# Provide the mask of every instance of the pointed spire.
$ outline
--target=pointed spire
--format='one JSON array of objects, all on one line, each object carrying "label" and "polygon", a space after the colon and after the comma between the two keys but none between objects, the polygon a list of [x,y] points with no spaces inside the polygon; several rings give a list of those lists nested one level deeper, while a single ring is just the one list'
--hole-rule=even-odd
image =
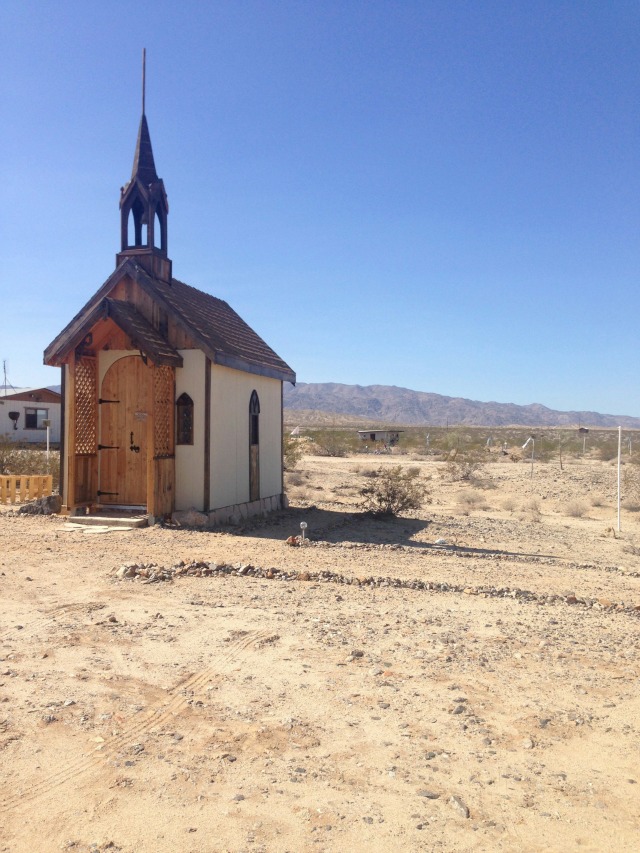
[{"label": "pointed spire", "polygon": [[158,177],[155,166],[149,131],[145,114],[143,113],[141,118],[138,135],[134,158],[132,174],[132,179],[138,179],[142,182],[143,186],[147,186],[151,183],[158,181]]},{"label": "pointed spire", "polygon": [[167,255],[167,227],[168,201],[163,182],[157,175],[145,110],[145,68],[146,51],[143,51],[142,86],[142,109],[131,178],[121,190],[120,201],[121,237],[121,250],[116,257],[118,265],[126,258],[134,257],[150,274],[167,281],[171,281],[171,263]]},{"label": "pointed spire", "polygon": [[146,48],[143,48],[142,61],[142,113],[133,164],[132,179],[139,178],[145,187],[159,179],[156,172],[151,143],[145,112],[146,78]]}]

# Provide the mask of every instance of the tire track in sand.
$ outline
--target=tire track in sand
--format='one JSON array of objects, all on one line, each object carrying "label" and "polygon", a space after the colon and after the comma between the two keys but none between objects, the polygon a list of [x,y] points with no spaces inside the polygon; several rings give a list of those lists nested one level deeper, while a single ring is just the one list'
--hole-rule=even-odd
[{"label": "tire track in sand", "polygon": [[0,795],[0,813],[6,812],[45,796],[56,788],[74,781],[82,775],[101,766],[118,751],[131,744],[132,740],[171,720],[186,707],[192,696],[214,677],[229,671],[230,667],[251,647],[272,636],[272,631],[260,630],[250,632],[231,641],[226,649],[217,656],[209,667],[191,676],[168,691],[165,699],[155,703],[141,719],[126,727],[120,733],[105,741],[100,750],[81,755],[64,763],[58,770],[20,791],[12,790]]}]

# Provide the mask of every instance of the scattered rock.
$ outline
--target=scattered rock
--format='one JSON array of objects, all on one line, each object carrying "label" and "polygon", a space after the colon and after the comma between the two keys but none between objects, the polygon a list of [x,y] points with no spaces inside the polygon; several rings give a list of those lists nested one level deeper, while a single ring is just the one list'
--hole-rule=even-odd
[{"label": "scattered rock", "polygon": [[17,511],[18,514],[43,515],[48,515],[60,513],[61,508],[61,500],[60,495],[49,495],[29,502],[20,507]]},{"label": "scattered rock", "polygon": [[418,796],[433,800],[437,799],[441,796],[440,793],[425,789],[422,789],[417,792]]},{"label": "scattered rock", "polygon": [[449,800],[449,803],[456,812],[466,819],[468,819],[470,815],[469,809],[462,799],[458,796],[452,795]]}]

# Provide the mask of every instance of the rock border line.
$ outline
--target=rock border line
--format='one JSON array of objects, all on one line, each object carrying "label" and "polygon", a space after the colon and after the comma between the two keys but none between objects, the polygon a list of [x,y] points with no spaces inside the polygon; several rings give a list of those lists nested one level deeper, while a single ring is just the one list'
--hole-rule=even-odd
[{"label": "rock border line", "polygon": [[624,613],[640,618],[640,604],[635,605],[622,602],[613,602],[605,598],[595,599],[568,594],[539,593],[516,587],[471,586],[453,583],[377,576],[347,576],[326,570],[317,572],[303,571],[288,571],[276,568],[266,568],[240,563],[232,564],[202,561],[180,562],[168,568],[154,563],[126,563],[115,570],[115,577],[119,580],[139,581],[145,584],[173,581],[182,577],[220,577],[229,576],[289,582],[310,582],[369,588],[389,588],[442,593],[455,593],[486,598],[500,598],[541,605],[569,605],[604,612]]}]

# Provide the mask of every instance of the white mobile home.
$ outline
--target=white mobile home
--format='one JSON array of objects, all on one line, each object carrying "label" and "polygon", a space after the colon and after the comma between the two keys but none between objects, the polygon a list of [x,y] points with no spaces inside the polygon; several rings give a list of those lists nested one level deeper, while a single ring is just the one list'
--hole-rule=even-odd
[{"label": "white mobile home", "polygon": [[0,436],[7,435],[10,439],[18,442],[43,443],[47,441],[47,421],[50,425],[49,438],[51,443],[56,444],[60,442],[61,430],[61,394],[46,387],[20,389],[0,397]]}]

